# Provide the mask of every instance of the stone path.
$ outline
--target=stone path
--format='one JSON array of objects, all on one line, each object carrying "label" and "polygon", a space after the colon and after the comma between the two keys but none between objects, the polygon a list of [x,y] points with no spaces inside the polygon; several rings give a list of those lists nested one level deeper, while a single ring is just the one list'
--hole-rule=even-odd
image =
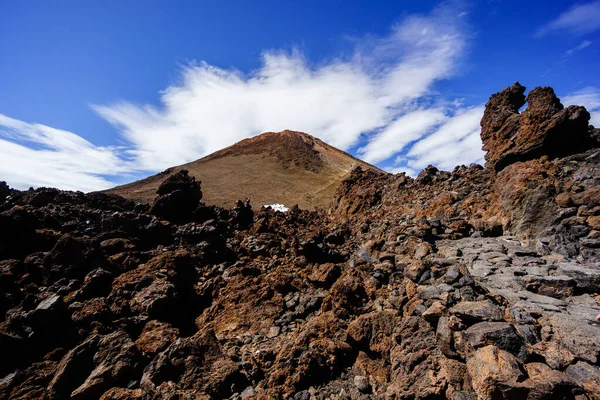
[{"label": "stone path", "polygon": [[600,282],[600,264],[582,264],[560,260],[554,256],[539,256],[535,252],[525,248],[516,240],[510,237],[492,238],[468,238],[459,240],[438,242],[438,252],[465,264],[474,279],[493,295],[502,298],[507,305],[505,319],[513,323],[518,332],[532,345],[537,353],[552,367],[563,369],[576,381],[598,374],[598,368],[589,364],[596,364],[600,358],[600,322],[595,318],[600,312],[600,298],[596,295]]}]

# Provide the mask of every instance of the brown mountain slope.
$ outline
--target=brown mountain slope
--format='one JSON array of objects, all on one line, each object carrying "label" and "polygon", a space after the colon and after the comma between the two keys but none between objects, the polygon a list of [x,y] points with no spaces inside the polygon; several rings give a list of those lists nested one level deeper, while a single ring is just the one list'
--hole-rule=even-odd
[{"label": "brown mountain slope", "polygon": [[288,206],[298,204],[301,208],[312,209],[329,206],[335,192],[341,182],[355,166],[371,169],[378,169],[306,133],[285,130],[281,132],[269,132],[247,139],[195,161],[171,168],[154,176],[128,184],[116,187],[107,191],[124,197],[143,202],[151,202],[155,197],[156,189],[165,178],[182,169],[187,169],[194,177],[202,182],[203,200],[208,204],[229,207],[233,206],[236,200],[249,198],[254,206],[279,203]]}]

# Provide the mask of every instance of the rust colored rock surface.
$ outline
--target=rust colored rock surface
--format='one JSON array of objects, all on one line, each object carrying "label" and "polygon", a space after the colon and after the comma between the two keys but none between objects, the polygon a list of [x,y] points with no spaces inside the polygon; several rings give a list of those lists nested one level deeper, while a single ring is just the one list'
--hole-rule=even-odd
[{"label": "rust colored rock surface", "polygon": [[581,134],[585,113],[577,107],[564,109],[548,88],[531,90],[526,111],[518,113],[525,101],[523,86],[516,85],[492,96],[482,122],[482,136],[492,168],[462,165],[447,173],[429,165],[415,179],[357,167],[340,186],[329,211],[253,209],[249,201],[234,202],[229,210],[201,203],[200,183],[181,171],[165,181],[152,208],[114,196],[76,193],[44,188],[20,192],[0,184],[0,399],[270,399],[387,398],[514,399],[599,399],[600,296],[600,150],[595,144],[579,149],[562,142],[565,136]]},{"label": "rust colored rock surface", "polygon": [[[584,107],[570,106],[565,109],[551,87],[537,87],[524,96],[525,87],[517,83],[492,96],[487,104],[481,123],[481,137],[484,145],[482,150],[487,151],[485,158],[489,166],[498,171],[513,163],[538,158],[545,155],[553,157],[571,154],[586,148],[591,140],[588,128],[589,114]],[[527,108],[519,114],[519,109],[527,102]]]}]

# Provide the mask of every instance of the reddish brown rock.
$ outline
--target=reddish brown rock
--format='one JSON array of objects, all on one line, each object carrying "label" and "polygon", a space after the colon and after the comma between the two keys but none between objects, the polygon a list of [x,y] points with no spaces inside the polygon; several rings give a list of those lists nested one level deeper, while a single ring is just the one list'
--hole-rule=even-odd
[{"label": "reddish brown rock", "polygon": [[556,342],[538,342],[533,347],[533,352],[542,356],[551,368],[563,370],[575,360],[575,358],[571,352]]},{"label": "reddish brown rock", "polygon": [[178,339],[156,357],[145,369],[141,381],[142,389],[149,392],[161,391],[169,387],[179,390],[191,390],[218,398],[225,398],[230,396],[233,390],[241,390],[245,387],[246,379],[237,364],[224,355],[213,331],[200,333],[188,338]]},{"label": "reddish brown rock", "polygon": [[391,349],[390,356],[393,383],[387,389],[386,395],[399,398],[428,398],[438,396],[446,396],[455,391],[467,389],[467,372],[464,364],[453,360],[447,359],[436,346],[436,337],[430,325],[422,319],[414,317],[404,319],[394,330],[394,338],[396,345]]},{"label": "reddish brown rock", "polygon": [[[456,398],[594,398],[597,391],[600,331],[597,324],[600,247],[599,226],[600,151],[593,147],[565,156],[553,153],[552,133],[569,128],[571,111],[562,109],[551,90],[532,90],[528,114],[517,114],[525,91],[517,86],[493,97],[483,121],[485,141],[497,140],[499,151],[520,158],[498,171],[476,165],[456,167],[451,173],[428,167],[416,179],[365,169],[355,169],[340,186],[330,212],[310,212],[294,206],[286,213],[263,209],[254,212],[246,200],[229,209],[207,206],[198,201],[198,183],[180,173],[161,188],[164,213],[148,214],[149,207],[111,196],[38,189],[23,192],[12,190],[0,203],[0,347],[0,398],[208,399],[213,398]],[[509,135],[515,129],[528,134],[522,137]]]},{"label": "reddish brown rock", "polygon": [[458,316],[466,320],[469,320],[477,322],[482,321],[500,321],[503,317],[503,313],[502,309],[488,300],[482,301],[466,301],[458,304],[450,309],[450,313]]},{"label": "reddish brown rock", "polygon": [[529,377],[530,378],[523,382],[523,386],[527,387],[529,391],[527,398],[532,400],[539,399],[566,398],[571,398],[579,391],[576,385],[568,375],[561,371],[557,371],[542,363],[528,363],[524,367]]},{"label": "reddish brown rock", "polygon": [[[300,391],[321,383],[329,376],[335,375],[345,368],[350,366],[353,350],[347,341],[347,336],[343,322],[331,313],[324,313],[310,321],[293,342],[282,347],[274,362],[276,368],[269,379],[269,384],[274,395],[279,396]],[[292,359],[296,360],[290,363]]]},{"label": "reddish brown rock", "polygon": [[574,204],[569,193],[564,192],[558,194],[555,199],[557,204],[561,207],[565,208],[566,207],[570,207]]},{"label": "reddish brown rock", "polygon": [[473,356],[467,360],[467,368],[471,377],[473,387],[480,399],[501,399],[526,398],[529,391],[521,382],[525,380],[526,376],[518,359],[506,351],[501,350],[491,345],[478,349]]},{"label": "reddish brown rock", "polygon": [[164,350],[174,341],[175,341],[179,334],[178,329],[174,328],[168,324],[153,320],[148,322],[145,326],[140,336],[135,343],[138,349],[143,353],[149,355],[154,355]]},{"label": "reddish brown rock", "polygon": [[511,138],[515,135],[519,128],[520,124],[520,118],[519,110],[526,102],[524,93],[526,88],[517,82],[512,87],[508,87],[490,97],[481,121],[481,137],[483,144],[483,150],[487,152],[485,158],[491,166],[495,166],[501,156],[507,152],[511,146]]},{"label": "reddish brown rock", "polygon": [[[486,105],[486,109],[481,122],[481,137],[484,144],[483,150],[487,151],[485,158],[489,166],[498,171],[513,163],[532,159],[547,155],[552,157],[570,154],[588,147],[590,141],[588,129],[589,114],[584,107],[576,106],[570,106],[565,109],[550,87],[537,87],[529,92],[526,99],[523,94],[526,88],[517,83],[492,96]],[[528,105],[520,115],[518,111],[527,101]]]},{"label": "reddish brown rock", "polygon": [[125,332],[121,331],[117,331],[99,339],[98,344],[98,350],[93,358],[93,363],[94,367],[84,382],[71,393],[71,399],[84,399],[100,397],[104,392],[113,387],[118,386],[125,386],[132,380],[136,379],[138,375],[141,371],[140,356],[139,352],[135,345]]},{"label": "reddish brown rock", "polygon": [[380,312],[364,314],[350,323],[348,330],[348,335],[361,346],[366,346],[372,351],[382,354],[389,353],[392,344],[392,333],[399,320],[398,312],[394,310],[385,310]]}]

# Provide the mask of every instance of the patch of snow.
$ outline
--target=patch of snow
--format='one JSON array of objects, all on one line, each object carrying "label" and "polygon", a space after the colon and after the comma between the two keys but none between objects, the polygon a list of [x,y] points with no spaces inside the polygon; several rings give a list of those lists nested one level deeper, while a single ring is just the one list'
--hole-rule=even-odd
[{"label": "patch of snow", "polygon": [[271,208],[275,211],[285,212],[289,211],[289,208],[284,206],[283,204],[274,204],[270,205],[264,205],[265,208]]}]

